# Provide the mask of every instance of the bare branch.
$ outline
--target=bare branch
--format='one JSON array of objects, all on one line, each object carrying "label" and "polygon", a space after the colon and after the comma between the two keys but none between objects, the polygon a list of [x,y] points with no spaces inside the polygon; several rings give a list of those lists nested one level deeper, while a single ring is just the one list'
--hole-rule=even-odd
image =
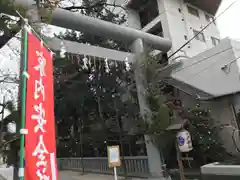
[{"label": "bare branch", "polygon": [[13,73],[15,74],[9,74],[11,73],[7,74],[8,73],[0,75],[0,83],[19,83],[19,79],[17,78],[17,74]]},{"label": "bare branch", "polygon": [[115,4],[103,3],[97,3],[91,6],[76,6],[62,7],[62,9],[69,10],[73,10],[86,9],[90,9],[95,8],[101,6],[105,6],[116,7],[114,8],[118,7],[124,9],[122,10],[126,10],[126,8],[120,5],[118,5],[114,3]]}]

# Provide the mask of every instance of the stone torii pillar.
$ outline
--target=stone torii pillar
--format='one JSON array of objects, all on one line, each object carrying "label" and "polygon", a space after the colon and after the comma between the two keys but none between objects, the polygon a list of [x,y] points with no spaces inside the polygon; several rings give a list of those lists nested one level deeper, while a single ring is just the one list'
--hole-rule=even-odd
[{"label": "stone torii pillar", "polygon": [[[61,27],[89,33],[96,35],[103,36],[112,39],[127,43],[132,50],[133,60],[136,61],[135,76],[136,83],[138,94],[139,105],[141,114],[144,120],[151,121],[149,117],[145,117],[147,108],[148,109],[146,101],[146,87],[144,75],[140,67],[141,63],[145,61],[144,45],[145,43],[149,45],[155,49],[159,50],[163,52],[167,52],[171,47],[171,41],[163,38],[146,33],[142,31],[127,27],[118,25],[108,22],[76,13],[65,10],[59,8],[55,8],[52,13],[52,20],[51,24],[57,26]],[[149,140],[149,136],[145,136],[145,141],[149,141],[146,143],[147,152],[148,156],[149,170],[152,176],[160,178],[163,177],[161,158],[160,153],[156,147]],[[14,2],[19,5],[22,5],[27,8],[30,8],[36,3],[32,0],[15,0]],[[52,48],[56,50],[56,43],[52,42]],[[129,56],[129,52],[125,54]],[[123,58],[122,61],[126,61]],[[80,46],[83,47],[83,45]]]}]

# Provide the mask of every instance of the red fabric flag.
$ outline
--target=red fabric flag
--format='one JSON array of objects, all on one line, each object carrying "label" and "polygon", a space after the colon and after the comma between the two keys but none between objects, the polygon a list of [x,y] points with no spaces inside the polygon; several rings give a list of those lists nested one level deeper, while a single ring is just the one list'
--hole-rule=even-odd
[{"label": "red fabric flag", "polygon": [[32,32],[28,32],[27,38],[28,42],[27,54],[28,58],[27,65],[27,72],[24,72],[27,77],[27,86],[26,109],[26,120],[25,129],[29,130],[25,137],[25,180],[57,180],[58,178],[57,174],[56,149],[55,127],[54,112],[54,104],[53,81],[53,69],[52,54]]}]

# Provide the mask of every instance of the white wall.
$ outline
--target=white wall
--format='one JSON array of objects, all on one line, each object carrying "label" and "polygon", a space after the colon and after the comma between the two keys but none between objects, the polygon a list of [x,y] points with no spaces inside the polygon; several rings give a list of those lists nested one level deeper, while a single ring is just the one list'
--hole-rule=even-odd
[{"label": "white wall", "polygon": [[[194,35],[193,32],[193,29],[200,31],[204,26],[208,24],[208,22],[205,17],[205,12],[201,10],[196,7],[194,8],[198,9],[200,17],[197,17],[189,13],[187,8],[187,4],[182,2],[184,1],[182,0],[158,0],[161,1],[164,6],[167,19],[170,33],[173,44],[172,52],[173,51],[174,51],[183,45],[188,40],[185,40],[184,35],[186,35],[189,41]],[[211,37],[212,36],[216,38],[220,38],[220,34],[215,24],[211,24],[205,31],[204,29],[204,34],[207,42],[203,42],[195,39],[184,48],[183,49],[186,53],[187,56],[191,57],[196,55],[212,47],[213,47]],[[179,9],[181,9],[181,12],[179,12]]]},{"label": "white wall", "polygon": [[240,46],[240,43],[229,39],[223,39],[217,46],[197,55],[195,57],[184,60],[181,67],[180,67],[172,73],[172,77],[177,80],[183,82],[204,92],[210,94],[214,96],[223,96],[227,94],[231,94],[240,91],[239,73],[239,69],[236,60],[239,60],[240,54],[239,50]]}]

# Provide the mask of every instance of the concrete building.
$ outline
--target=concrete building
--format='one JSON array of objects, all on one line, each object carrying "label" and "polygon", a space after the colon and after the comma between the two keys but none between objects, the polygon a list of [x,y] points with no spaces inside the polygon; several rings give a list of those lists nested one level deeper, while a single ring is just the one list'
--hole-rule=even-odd
[{"label": "concrete building", "polygon": [[[238,63],[240,55],[238,51],[240,43],[229,39],[220,40],[220,34],[217,27],[213,19],[221,3],[221,0],[153,0],[149,1],[145,0],[117,0],[118,5],[122,5],[127,8],[127,25],[134,28],[142,30],[149,33],[171,39],[172,43],[172,48],[167,54],[172,58],[168,59],[169,63],[177,59],[182,60],[183,65],[177,69],[172,74],[172,78],[168,82],[179,90],[178,95],[185,106],[191,106],[200,103],[205,107],[212,109],[213,118],[216,119],[216,124],[224,124],[222,136],[224,140],[224,144],[228,151],[235,154],[238,153],[235,141],[233,143],[233,136],[240,148],[238,130],[240,125],[240,121],[238,117],[240,110],[239,96],[240,88]],[[209,22],[213,21],[203,32],[199,33]],[[179,51],[179,48],[191,39],[191,41]],[[121,8],[117,9],[122,12]],[[193,38],[196,34],[197,36]]]}]

